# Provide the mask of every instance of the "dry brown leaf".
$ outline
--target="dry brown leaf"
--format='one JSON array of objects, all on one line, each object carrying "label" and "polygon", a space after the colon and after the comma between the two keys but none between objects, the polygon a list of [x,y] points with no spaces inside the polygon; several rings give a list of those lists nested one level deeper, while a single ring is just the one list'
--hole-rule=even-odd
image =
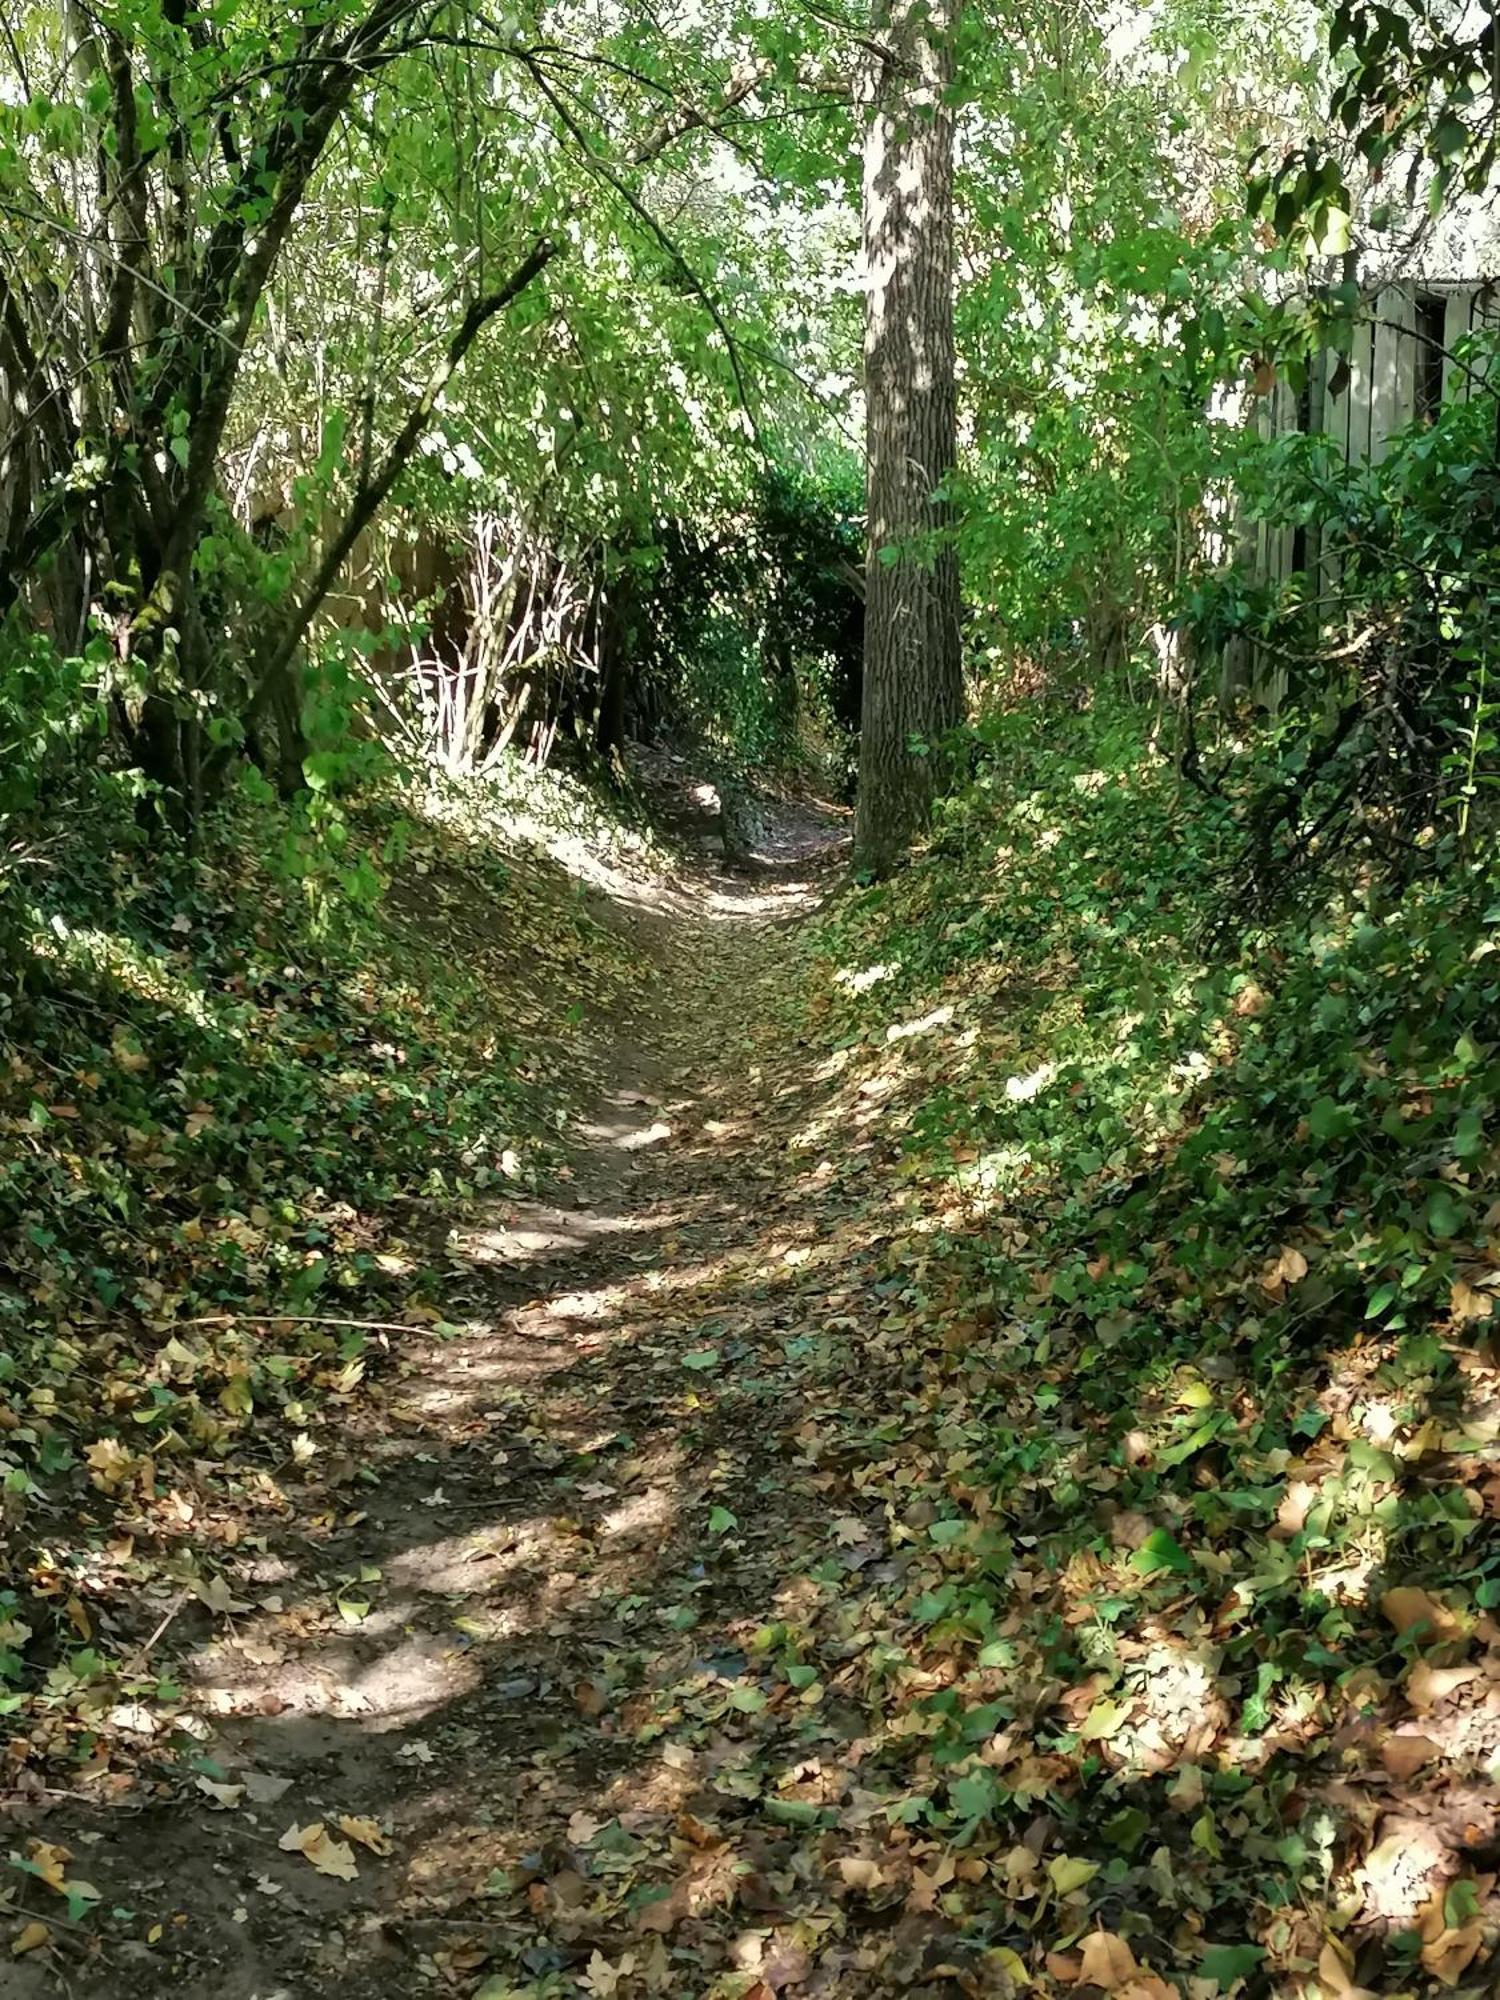
[{"label": "dry brown leaf", "polygon": [[1081,1975],[1082,1961],[1078,1955],[1070,1953],[1048,1952],[1045,1961],[1046,1969],[1051,1977],[1064,1984],[1075,1984]]},{"label": "dry brown leaf", "polygon": [[352,1841],[364,1847],[377,1856],[388,1856],[391,1851],[390,1841],[382,1831],[377,1821],[370,1817],[341,1815],[337,1822],[340,1830]]},{"label": "dry brown leaf", "polygon": [[1079,1982],[1095,1986],[1106,1992],[1113,1992],[1138,1976],[1139,1968],[1129,1945],[1117,1935],[1098,1929],[1082,1940],[1080,1953],[1081,1965]]},{"label": "dry brown leaf", "polygon": [[1132,1550],[1139,1548],[1150,1536],[1153,1528],[1146,1516],[1136,1510],[1122,1510],[1110,1521],[1110,1533],[1112,1544],[1117,1548]]},{"label": "dry brown leaf", "polygon": [[1422,1947],[1421,1958],[1424,1967],[1444,1985],[1454,1985],[1478,1954],[1484,1939],[1484,1920],[1477,1916],[1461,1929],[1445,1929],[1434,1939]]},{"label": "dry brown leaf", "polygon": [[1282,1535],[1289,1538],[1301,1532],[1305,1526],[1308,1514],[1317,1497],[1317,1488],[1305,1480],[1290,1480],[1277,1511],[1277,1527]]},{"label": "dry brown leaf", "polygon": [[641,1929],[667,1934],[690,1913],[686,1881],[680,1880],[668,1894],[644,1906],[638,1914],[637,1922]]},{"label": "dry brown leaf", "polygon": [[1429,1825],[1408,1817],[1387,1819],[1381,1825],[1382,1837],[1366,1856],[1355,1876],[1362,1893],[1365,1913],[1372,1918],[1389,1918],[1408,1925],[1431,1900],[1448,1872],[1448,1849],[1441,1835]]},{"label": "dry brown leaf", "polygon": [[929,1912],[935,1908],[938,1891],[955,1879],[955,1861],[951,1855],[943,1855],[929,1874],[918,1867],[913,1869],[912,1886],[906,1900],[906,1909],[913,1913]]},{"label": "dry brown leaf", "polygon": [[849,1856],[840,1858],[838,1865],[843,1881],[847,1886],[868,1892],[882,1885],[886,1879],[880,1864],[871,1858],[858,1856]]},{"label": "dry brown leaf", "polygon": [[540,1899],[535,1905],[541,1913],[546,1913],[546,1898],[548,1894],[559,1910],[565,1911],[580,1907],[587,1898],[588,1885],[584,1877],[574,1869],[561,1869],[548,1878],[544,1889],[542,1884],[532,1884],[532,1890],[541,1892]]},{"label": "dry brown leaf", "polygon": [[621,1978],[633,1969],[633,1960],[629,1952],[624,1955],[616,1967],[596,1947],[582,1976],[583,1985],[601,2000],[611,2000],[617,1991]]},{"label": "dry brown leaf", "polygon": [[1168,1799],[1179,1812],[1196,1811],[1202,1806],[1205,1795],[1205,1782],[1202,1768],[1192,1764],[1183,1766],[1167,1793]]},{"label": "dry brown leaf", "polygon": [[1441,1747],[1429,1737],[1419,1734],[1398,1734],[1388,1737],[1381,1747],[1380,1756],[1385,1769],[1393,1777],[1399,1780],[1408,1779],[1425,1765],[1441,1754]]},{"label": "dry brown leaf", "polygon": [[1268,1264],[1262,1275],[1261,1282],[1264,1289],[1274,1294],[1279,1293],[1287,1284],[1295,1284],[1307,1275],[1308,1267],[1306,1257],[1295,1246],[1287,1245],[1282,1248],[1277,1257]]},{"label": "dry brown leaf", "polygon": [[359,1874],[352,1847],[330,1838],[321,1820],[303,1828],[293,1824],[281,1837],[279,1845],[282,1850],[301,1853],[316,1870],[329,1876],[344,1880],[356,1880]]},{"label": "dry brown leaf", "polygon": [[247,1770],[243,1775],[244,1788],[250,1798],[258,1804],[274,1804],[291,1786],[291,1779],[270,1774]]},{"label": "dry brown leaf", "polygon": [[1379,1602],[1382,1614],[1401,1636],[1419,1627],[1428,1627],[1428,1636],[1434,1640],[1446,1640],[1461,1636],[1463,1625],[1448,1608],[1424,1590],[1411,1586],[1398,1586],[1386,1591]]},{"label": "dry brown leaf", "polygon": [[73,1857],[71,1851],[62,1845],[34,1839],[28,1844],[27,1858],[31,1868],[41,1881],[58,1893],[64,1893],[65,1863]]},{"label": "dry brown leaf", "polygon": [[195,1782],[196,1789],[212,1801],[218,1809],[233,1809],[239,1806],[245,1795],[246,1787],[242,1784],[225,1784],[216,1782],[204,1776],[199,1776]]},{"label": "dry brown leaf", "polygon": [[692,1813],[684,1812],[678,1816],[677,1829],[680,1835],[696,1848],[703,1849],[717,1848],[723,1844],[724,1837],[718,1829],[705,1823]]},{"label": "dry brown leaf", "polygon": [[1435,1668],[1420,1660],[1412,1669],[1405,1684],[1406,1694],[1413,1707],[1423,1711],[1432,1709],[1461,1687],[1478,1677],[1479,1669],[1473,1665],[1446,1669]]},{"label": "dry brown leaf", "polygon": [[1353,1977],[1354,1962],[1352,1953],[1341,1941],[1330,1937],[1324,1944],[1318,1961],[1317,1972],[1318,1983],[1326,2000],[1375,2000],[1368,1990],[1356,1984]]},{"label": "dry brown leaf", "polygon": [[1494,1313],[1495,1301],[1490,1294],[1475,1287],[1462,1278],[1457,1278],[1452,1284],[1450,1296],[1450,1310],[1455,1321],[1461,1322],[1487,1319]]}]

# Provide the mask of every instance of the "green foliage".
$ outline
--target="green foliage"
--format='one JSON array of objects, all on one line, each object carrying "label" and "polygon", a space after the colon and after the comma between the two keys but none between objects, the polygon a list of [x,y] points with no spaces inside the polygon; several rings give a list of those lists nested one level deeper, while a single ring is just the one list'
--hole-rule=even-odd
[{"label": "green foliage", "polygon": [[[1492,14],[1430,6],[1423,0],[1339,0],[1328,19],[1329,88],[1326,129],[1250,183],[1250,210],[1268,215],[1278,235],[1298,257],[1338,256],[1352,249],[1352,221],[1364,208],[1372,228],[1398,237],[1408,215],[1422,206],[1436,216],[1459,194],[1488,192],[1498,162],[1494,83],[1500,31]],[[1357,161],[1377,199],[1362,201],[1353,169]]]},{"label": "green foliage", "polygon": [[974,427],[960,482],[960,537],[974,664],[989,682],[1023,695],[1043,684],[1084,686],[1139,667],[1174,619],[1203,531],[1211,487],[1231,471],[1240,441],[1237,423],[1216,405],[1216,387],[1239,374],[1258,337],[1244,295],[1257,263],[1241,195],[1241,145],[1274,124],[1275,111],[1246,100],[1245,77],[1255,73],[1297,103],[1303,64],[1280,19],[1195,6],[1174,8],[1109,33],[1089,20],[993,40],[972,82],[980,104],[961,188],[973,244],[959,303],[959,339]]},{"label": "green foliage", "polygon": [[820,479],[771,470],[758,481],[751,509],[716,534],[674,522],[665,524],[645,558],[648,579],[633,609],[631,652],[639,659],[646,713],[684,724],[714,744],[723,769],[739,773],[789,760],[807,749],[809,725],[837,763],[848,764],[858,723],[862,627],[859,571],[862,560],[862,502],[847,464]]},{"label": "green foliage", "polygon": [[42,635],[25,635],[8,624],[0,627],[0,838],[11,824],[33,816],[49,789],[70,774],[92,746],[96,748],[106,721],[100,683],[104,647],[98,643],[87,658],[62,659],[51,642]]},{"label": "green foliage", "polygon": [[[885,1494],[905,1523],[917,1483],[979,1524],[894,1585],[899,1638],[919,1686],[906,1782],[955,1841],[976,1814],[1024,1823],[1042,1796],[1065,1841],[1076,1936],[1093,1924],[1165,1940],[1185,1909],[1209,1948],[1182,1969],[1230,1988],[1262,1963],[1297,1959],[1296,1907],[1339,1902],[1339,1843],[1360,1835],[1339,1801],[1358,1752],[1339,1719],[1384,1730],[1427,1702],[1421,1675],[1494,1596],[1496,1555],[1472,1498],[1476,1469],[1496,1461],[1492,1421],[1500,981],[1493,854],[1393,892],[1329,890],[1223,952],[1206,949],[1239,836],[1231,813],[1189,789],[1147,747],[1141,718],[1102,702],[1086,715],[1015,714],[988,724],[976,780],[944,813],[930,851],[891,885],[845,896],[813,939],[811,1021],[840,1089],[907,1183],[859,1322],[859,1396],[888,1415],[893,1467],[855,1475],[863,1499]],[[975,1765],[963,1718],[993,1700],[1001,1734]],[[945,1806],[931,1808],[933,1765],[951,1770]],[[1124,1806],[1138,1808],[1152,1836],[1134,1845]]]},{"label": "green foliage", "polygon": [[1240,571],[1221,571],[1201,578],[1184,618],[1201,651],[1215,659],[1232,640],[1253,645],[1262,679],[1273,679],[1279,704],[1251,783],[1233,773],[1233,754],[1206,781],[1233,803],[1248,836],[1239,885],[1261,897],[1283,895],[1298,876],[1360,850],[1391,877],[1444,868],[1495,825],[1500,769],[1490,668],[1500,607],[1493,524],[1499,488],[1491,448],[1496,403],[1484,385],[1494,359],[1494,337],[1466,336],[1457,363],[1478,385],[1471,399],[1447,399],[1435,417],[1389,439],[1380,462],[1346,461],[1344,445],[1325,435],[1290,434],[1264,441],[1241,457],[1238,493],[1248,521],[1303,533],[1316,568],[1293,574],[1284,585],[1255,587]]}]

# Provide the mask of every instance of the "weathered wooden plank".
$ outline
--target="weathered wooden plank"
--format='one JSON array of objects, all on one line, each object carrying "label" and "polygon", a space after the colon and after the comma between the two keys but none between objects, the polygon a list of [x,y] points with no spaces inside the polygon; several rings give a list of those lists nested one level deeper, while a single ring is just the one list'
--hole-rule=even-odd
[{"label": "weathered wooden plank", "polygon": [[1377,294],[1370,329],[1368,458],[1378,465],[1387,453],[1389,441],[1407,419],[1402,414],[1403,355],[1409,365],[1411,358],[1411,302],[1399,289],[1389,286]]}]

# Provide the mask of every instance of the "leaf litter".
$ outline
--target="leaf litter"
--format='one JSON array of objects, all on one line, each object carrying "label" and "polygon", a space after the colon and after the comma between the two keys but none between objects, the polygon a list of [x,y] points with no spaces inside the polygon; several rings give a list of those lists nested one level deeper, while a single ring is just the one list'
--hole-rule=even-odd
[{"label": "leaf litter", "polygon": [[[627,1140],[665,1102],[673,1137],[636,1151],[605,1140],[574,1161],[575,1215],[631,1221],[542,1246],[525,1283],[455,1264],[428,1333],[403,1344],[396,1398],[361,1380],[343,1405],[341,1452],[276,1526],[224,1551],[217,1640],[167,1641],[178,1699],[141,1698],[206,1733],[168,1739],[191,1784],[131,1752],[118,1796],[174,1815],[158,1866],[174,1888],[145,1892],[106,1816],[86,1822],[136,1961],[137,1990],[175,1991],[191,1975],[249,2000],[248,1947],[292,1990],[532,1997],[1120,1993],[1130,2000],[1487,1990],[1497,1933],[1500,1645],[1489,1522],[1500,1515],[1500,1387],[1489,1350],[1452,1330],[1486,1323],[1493,1250],[1482,1230],[1445,1251],[1435,1322],[1297,1349],[1270,1336],[1329,1305],[1306,1294],[1358,1234],[1294,1176],[1205,1262],[1172,1236],[1172,1213],[1252,1174],[1244,1134],[1207,1130],[1192,1159],[1139,1135],[1154,1216],[1075,1114],[1070,1189],[1039,1161],[991,1164],[1025,1105],[983,1079],[1028,1073],[1025,1037],[1073,1000],[1055,975],[1018,1009],[1011,968],[948,936],[960,899],[914,873],[893,891],[840,901],[794,945],[759,914],[710,922],[690,886],[632,932],[692,1008],[645,1010],[592,1124]],[[914,960],[905,990],[850,991],[839,966],[887,960],[898,927]],[[254,1821],[262,1773],[283,1768],[299,1811],[284,1833]],[[117,1978],[119,1942],[66,1936],[71,1977]],[[962,980],[952,1035],[889,1037],[893,1007],[923,1021]],[[1055,846],[1027,856],[1039,900],[1068,857]],[[27,1958],[57,1945],[23,1911],[10,1950]],[[336,1595],[369,1570],[368,1611],[351,1624]],[[1228,1021],[1276,1020],[1270,980]],[[246,1916],[231,1933],[214,1875],[231,1878]],[[211,1850],[216,1875],[181,1872],[190,1847]]]}]

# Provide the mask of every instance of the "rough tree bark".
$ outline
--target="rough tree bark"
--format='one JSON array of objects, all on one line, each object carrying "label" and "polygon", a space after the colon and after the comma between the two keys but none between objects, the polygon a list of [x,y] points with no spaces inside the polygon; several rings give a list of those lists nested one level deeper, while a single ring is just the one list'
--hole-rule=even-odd
[{"label": "rough tree bark", "polygon": [[865,366],[868,536],[863,693],[855,843],[856,866],[878,874],[888,872],[926,822],[944,774],[936,743],[962,719],[958,560],[948,533],[949,505],[942,493],[957,456],[953,316],[953,114],[951,102],[959,0],[879,0],[875,32],[883,55],[875,78],[864,160]]}]

